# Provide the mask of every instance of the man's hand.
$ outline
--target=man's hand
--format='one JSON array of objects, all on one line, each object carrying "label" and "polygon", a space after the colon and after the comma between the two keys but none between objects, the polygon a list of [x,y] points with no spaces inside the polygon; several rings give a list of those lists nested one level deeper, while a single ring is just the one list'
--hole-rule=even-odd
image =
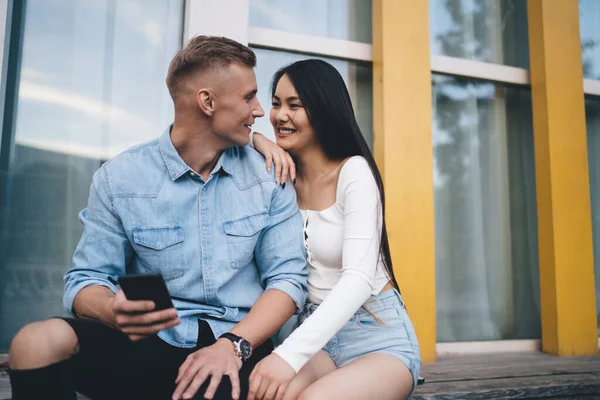
[{"label": "man's hand", "polygon": [[151,311],[156,307],[152,301],[134,301],[128,300],[121,289],[113,298],[110,305],[113,317],[113,322],[116,328],[120,330],[128,336],[130,340],[135,341],[151,336],[162,330],[170,328],[179,324],[180,320],[175,309],[173,308],[157,311]]},{"label": "man's hand", "polygon": [[281,400],[291,380],[296,376],[296,372],[288,363],[275,353],[272,353],[257,364],[253,370],[249,378],[249,391],[248,400]]},{"label": "man's hand", "polygon": [[203,396],[207,399],[212,399],[224,375],[230,376],[232,388],[232,399],[238,400],[240,395],[240,388],[239,371],[242,366],[242,362],[240,358],[236,356],[233,347],[232,342],[227,339],[219,339],[215,344],[201,349],[189,355],[186,360],[179,369],[178,377],[175,382],[177,386],[173,395],[173,400],[186,399],[191,399],[210,374],[211,378],[210,383]]}]

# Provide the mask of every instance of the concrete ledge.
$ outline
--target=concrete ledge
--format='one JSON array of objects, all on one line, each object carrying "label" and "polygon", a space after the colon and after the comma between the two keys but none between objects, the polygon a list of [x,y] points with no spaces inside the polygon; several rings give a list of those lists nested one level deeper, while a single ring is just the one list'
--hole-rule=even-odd
[{"label": "concrete ledge", "polygon": [[600,399],[600,356],[572,357],[559,357],[539,352],[531,353],[514,353],[471,355],[456,355],[439,357],[437,363],[423,366],[421,374],[425,379],[425,384],[418,387],[411,398],[417,400],[444,399],[525,399],[570,396],[587,396],[597,394]]},{"label": "concrete ledge", "polygon": [[520,378],[505,378],[452,382],[431,382],[417,388],[411,399],[418,400],[450,400],[459,399],[463,400],[478,399],[525,399],[567,396],[570,400],[572,396],[583,396],[593,394],[600,394],[600,374],[596,373],[579,374],[552,376],[531,376]]},{"label": "concrete ledge", "polygon": [[[506,399],[525,399],[566,397],[570,400],[580,400],[600,399],[600,355],[581,357],[559,357],[539,352],[535,353],[516,353],[450,356],[439,357],[437,363],[424,365],[420,374],[425,378],[425,384],[418,386],[411,399],[418,400],[439,400]],[[9,400],[11,396],[8,374],[0,374],[0,400]],[[79,395],[80,400],[87,399]]]}]

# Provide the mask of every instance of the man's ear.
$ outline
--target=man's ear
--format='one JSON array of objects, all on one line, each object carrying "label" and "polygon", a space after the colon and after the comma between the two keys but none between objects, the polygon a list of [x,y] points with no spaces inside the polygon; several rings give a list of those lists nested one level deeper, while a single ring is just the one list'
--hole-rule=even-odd
[{"label": "man's ear", "polygon": [[204,114],[208,116],[212,116],[214,112],[214,93],[209,89],[202,88],[198,91],[196,97],[197,103],[200,109]]}]

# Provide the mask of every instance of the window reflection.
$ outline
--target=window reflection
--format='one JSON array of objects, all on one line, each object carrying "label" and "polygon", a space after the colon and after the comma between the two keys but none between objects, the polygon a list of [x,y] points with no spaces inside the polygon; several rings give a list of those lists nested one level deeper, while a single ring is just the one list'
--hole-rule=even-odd
[{"label": "window reflection", "polygon": [[179,46],[181,11],[181,1],[141,0],[121,2],[99,0],[82,2],[74,0],[42,1],[28,1],[22,66],[16,141],[20,144],[98,158],[108,158],[128,147],[155,135],[171,118],[171,108],[164,82],[165,71],[170,59]]},{"label": "window reflection", "polygon": [[529,68],[527,17],[527,5],[526,0],[431,0],[429,4],[430,10],[430,43],[432,53],[448,56],[525,68]]},{"label": "window reflection", "polygon": [[590,97],[586,98],[586,114],[587,134],[591,201],[593,237],[595,279],[598,329],[598,334],[600,337],[600,97]]},{"label": "window reflection", "polygon": [[280,30],[294,33],[367,43],[371,43],[372,39],[371,0],[305,0],[301,2],[286,2],[279,0],[250,0],[250,25],[258,27]]},{"label": "window reflection", "polygon": [[[0,66],[3,66],[4,48],[5,35],[6,23],[6,17],[8,5],[6,0],[0,0]],[[2,82],[2,78],[0,75],[0,85]]]},{"label": "window reflection", "polygon": [[453,77],[433,75],[433,120],[437,321],[438,342],[540,338],[539,291],[534,157],[530,93],[525,90],[509,88],[494,84]]},{"label": "window reflection", "polygon": [[373,137],[373,121],[372,106],[373,102],[372,91],[372,70],[371,65],[319,57],[308,56],[285,52],[260,49],[254,49],[258,59],[257,63],[256,74],[259,91],[259,100],[265,111],[265,117],[256,120],[253,128],[257,131],[263,133],[271,139],[275,139],[272,126],[269,121],[269,112],[272,101],[270,90],[273,75],[280,68],[299,60],[313,58],[319,58],[332,64],[341,74],[349,90],[358,123],[367,142],[372,149]]},{"label": "window reflection", "polygon": [[582,53],[583,69],[584,77],[590,79],[600,79],[600,2],[596,0],[579,0],[580,20],[580,28]]},{"label": "window reflection", "polygon": [[92,174],[103,162],[131,145],[157,137],[172,119],[172,108],[164,82],[168,63],[180,46],[182,34],[183,0],[89,0],[27,0],[16,124],[13,146],[1,149],[4,160],[10,160],[9,170],[0,172],[0,324],[0,352],[5,352],[11,339],[19,328],[30,321],[62,314],[63,273],[70,265],[73,252],[82,231],[77,215],[86,204]]}]

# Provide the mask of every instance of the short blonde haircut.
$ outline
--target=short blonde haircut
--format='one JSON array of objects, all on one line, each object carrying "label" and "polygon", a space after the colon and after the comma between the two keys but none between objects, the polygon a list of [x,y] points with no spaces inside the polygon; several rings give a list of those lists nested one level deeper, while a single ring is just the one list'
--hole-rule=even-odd
[{"label": "short blonde haircut", "polygon": [[225,67],[234,62],[238,62],[252,68],[256,67],[256,56],[250,48],[228,38],[212,36],[196,36],[190,40],[190,42],[174,56],[169,66],[166,82],[171,97],[175,99],[189,77],[197,74],[212,68],[220,68]]}]

